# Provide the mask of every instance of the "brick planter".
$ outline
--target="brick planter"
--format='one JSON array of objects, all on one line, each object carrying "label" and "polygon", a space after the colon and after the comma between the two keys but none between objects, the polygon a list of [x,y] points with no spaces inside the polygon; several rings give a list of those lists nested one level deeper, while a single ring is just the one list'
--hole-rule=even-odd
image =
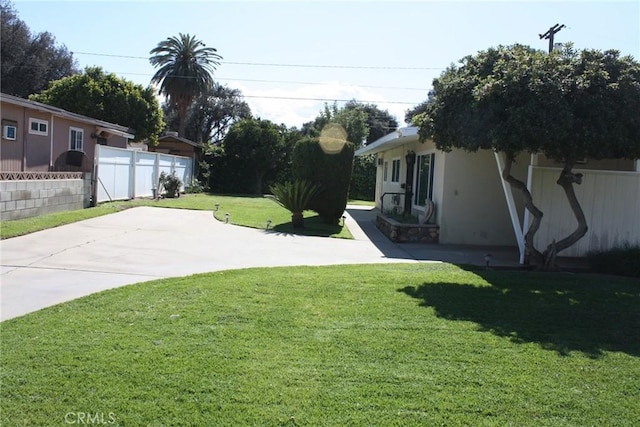
[{"label": "brick planter", "polygon": [[434,224],[410,224],[402,223],[382,215],[377,215],[376,220],[376,227],[393,242],[404,243],[414,242],[415,243],[439,243],[439,226]]}]

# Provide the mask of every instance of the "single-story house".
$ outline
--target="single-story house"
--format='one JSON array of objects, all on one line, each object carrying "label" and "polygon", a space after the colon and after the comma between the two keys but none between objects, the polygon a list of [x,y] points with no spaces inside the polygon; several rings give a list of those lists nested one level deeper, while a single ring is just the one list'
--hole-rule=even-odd
[{"label": "single-story house", "polygon": [[150,151],[186,157],[192,158],[197,165],[202,146],[201,144],[179,136],[177,132],[171,131],[158,138],[158,144],[154,146],[149,146],[148,149]]},{"label": "single-story house", "polygon": [[92,170],[96,145],[105,145],[127,149],[128,141],[135,137],[132,130],[126,127],[70,112],[60,108],[5,94],[0,94],[1,123],[2,131],[0,150],[0,172],[46,172],[60,170],[81,170],[73,167]]},{"label": "single-story house", "polygon": [[[432,141],[420,142],[417,127],[406,127],[393,132],[356,151],[355,155],[377,155],[376,189],[375,193],[376,207],[383,212],[410,212],[422,220],[438,227],[439,242],[444,244],[517,246],[524,260],[524,234],[529,223],[529,217],[519,193],[511,191],[510,187],[501,177],[503,155],[486,149],[471,153],[456,149],[446,152],[438,150]],[[559,255],[563,256],[584,256],[589,250],[606,249],[626,243],[640,244],[640,160],[595,160],[587,159],[574,169],[584,174],[583,184],[575,186],[577,196],[585,212],[589,227],[587,235],[575,245]],[[561,167],[540,154],[520,154],[512,168],[512,174],[527,183],[536,204],[545,214],[541,227],[536,235],[536,246],[543,249],[554,239],[563,238],[572,232],[577,224],[562,190],[556,183]]]}]

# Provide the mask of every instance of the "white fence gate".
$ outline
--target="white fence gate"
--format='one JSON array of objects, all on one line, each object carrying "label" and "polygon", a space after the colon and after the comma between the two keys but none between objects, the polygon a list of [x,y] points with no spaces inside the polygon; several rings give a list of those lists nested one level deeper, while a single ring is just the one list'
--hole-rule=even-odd
[{"label": "white fence gate", "polygon": [[96,195],[98,203],[107,201],[132,199],[138,197],[152,197],[154,189],[157,188],[159,175],[163,172],[170,174],[174,172],[183,184],[181,190],[193,180],[193,159],[184,157],[152,152],[130,150],[98,145],[96,152]]}]

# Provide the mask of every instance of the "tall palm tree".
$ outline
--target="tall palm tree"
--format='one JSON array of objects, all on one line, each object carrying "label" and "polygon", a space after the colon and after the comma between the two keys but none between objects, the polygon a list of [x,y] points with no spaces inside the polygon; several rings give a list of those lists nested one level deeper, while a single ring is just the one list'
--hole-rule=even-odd
[{"label": "tall palm tree", "polygon": [[175,105],[178,111],[179,121],[179,134],[184,137],[185,119],[187,109],[195,97],[211,88],[213,84],[212,74],[222,57],[218,54],[215,48],[205,46],[203,42],[188,34],[180,33],[178,37],[171,37],[161,42],[151,51],[150,63],[155,67],[160,67],[151,79],[151,83],[160,85],[159,92],[166,97],[169,103]]}]

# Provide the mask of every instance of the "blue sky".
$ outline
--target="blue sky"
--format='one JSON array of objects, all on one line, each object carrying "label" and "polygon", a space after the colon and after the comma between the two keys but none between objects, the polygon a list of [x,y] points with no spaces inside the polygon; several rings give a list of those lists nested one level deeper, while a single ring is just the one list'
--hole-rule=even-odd
[{"label": "blue sky", "polygon": [[214,76],[219,82],[242,91],[255,116],[297,127],[317,116],[326,101],[354,99],[374,103],[387,110],[403,124],[405,110],[425,100],[432,82],[447,66],[465,56],[492,46],[520,43],[546,50],[548,42],[538,37],[556,23],[567,25],[555,36],[558,43],[573,42],[577,48],[615,49],[640,60],[640,1],[493,1],[340,1],[251,1],[44,1],[14,0],[15,9],[33,32],[49,31],[72,52],[81,68],[95,65],[147,87],[154,70],[148,61],[149,51],[161,41],[182,32],[194,35],[208,46],[215,47],[224,58]]}]

